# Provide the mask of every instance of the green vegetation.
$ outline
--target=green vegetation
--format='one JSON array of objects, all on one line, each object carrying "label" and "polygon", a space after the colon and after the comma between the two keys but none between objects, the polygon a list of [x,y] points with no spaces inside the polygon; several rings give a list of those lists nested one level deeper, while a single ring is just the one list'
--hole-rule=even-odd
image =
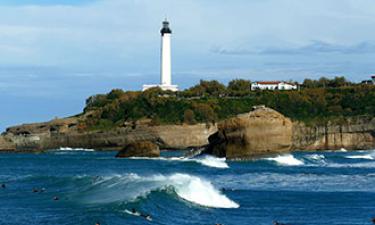
[{"label": "green vegetation", "polygon": [[250,81],[244,80],[233,80],[226,86],[217,81],[202,81],[197,85],[186,90],[178,92],[163,91],[157,87],[144,92],[124,91],[116,89],[107,94],[92,96],[86,102],[85,112],[90,112],[90,117],[85,121],[86,127],[94,129],[106,129],[142,119],[149,119],[154,124],[193,124],[199,122],[211,123],[242,113],[249,112],[254,105],[265,105],[274,109],[295,120],[300,120],[305,122],[318,121],[323,122],[329,119],[367,115],[375,116],[375,85],[359,85],[348,82],[342,77],[337,77],[331,80],[324,77],[318,80],[304,80],[301,90],[287,91],[250,91]]}]

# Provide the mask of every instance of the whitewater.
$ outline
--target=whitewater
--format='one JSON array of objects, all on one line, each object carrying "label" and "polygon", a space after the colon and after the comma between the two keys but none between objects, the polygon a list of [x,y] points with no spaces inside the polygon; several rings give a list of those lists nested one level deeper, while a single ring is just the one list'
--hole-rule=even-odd
[{"label": "whitewater", "polygon": [[[78,149],[64,147],[41,154],[17,154],[5,153],[0,155],[0,184],[5,184],[5,188],[0,188],[0,224],[39,224],[88,224],[148,224],[232,224],[236,225],[255,224],[271,224],[275,220],[288,224],[370,224],[370,219],[375,216],[375,151],[339,151],[299,152],[276,155],[245,161],[232,161],[211,156],[204,156],[189,158],[184,157],[184,152],[163,152],[161,158],[145,158],[115,159],[115,152],[98,152],[91,149]],[[129,213],[134,208],[140,214],[151,215],[152,221]]]}]

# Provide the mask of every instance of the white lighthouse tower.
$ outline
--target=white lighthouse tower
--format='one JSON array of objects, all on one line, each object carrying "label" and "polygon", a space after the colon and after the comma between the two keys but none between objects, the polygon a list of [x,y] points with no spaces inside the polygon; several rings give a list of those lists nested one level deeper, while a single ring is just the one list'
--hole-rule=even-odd
[{"label": "white lighthouse tower", "polygon": [[143,91],[147,90],[147,89],[155,87],[159,87],[163,90],[178,91],[178,86],[176,85],[172,85],[171,72],[171,36],[172,32],[169,26],[169,23],[166,19],[163,23],[163,26],[160,32],[161,32],[161,56],[160,61],[161,59],[160,76],[160,84],[158,85],[143,85]]}]

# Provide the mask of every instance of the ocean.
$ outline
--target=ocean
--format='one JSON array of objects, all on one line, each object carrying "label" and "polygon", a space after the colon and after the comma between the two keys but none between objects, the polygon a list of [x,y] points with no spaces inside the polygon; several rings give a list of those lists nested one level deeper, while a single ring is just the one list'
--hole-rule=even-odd
[{"label": "ocean", "polygon": [[[0,225],[94,225],[98,222],[102,225],[149,224],[181,225],[190,224],[213,225],[217,224],[234,225],[271,225],[274,220],[284,224],[297,225],[348,225],[371,224],[371,218],[375,216],[375,151],[340,151],[298,152],[246,161],[229,161],[209,156],[187,159],[182,157],[183,151],[162,152],[162,157],[157,159],[136,158],[130,159],[115,159],[115,152],[95,151],[87,149],[77,149],[64,148],[37,154],[18,154],[6,153],[0,154],[0,183],[5,184],[5,188],[0,188]],[[146,215],[150,215],[150,221],[145,219]],[[133,209],[137,212],[131,213]]]}]

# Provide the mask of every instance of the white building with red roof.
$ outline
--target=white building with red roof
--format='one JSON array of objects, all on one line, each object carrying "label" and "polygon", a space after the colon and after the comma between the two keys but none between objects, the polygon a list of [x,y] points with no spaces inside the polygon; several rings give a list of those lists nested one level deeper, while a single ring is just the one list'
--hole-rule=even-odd
[{"label": "white building with red roof", "polygon": [[281,81],[260,81],[258,82],[253,82],[251,86],[251,90],[295,90],[299,87],[297,85],[292,83]]}]

